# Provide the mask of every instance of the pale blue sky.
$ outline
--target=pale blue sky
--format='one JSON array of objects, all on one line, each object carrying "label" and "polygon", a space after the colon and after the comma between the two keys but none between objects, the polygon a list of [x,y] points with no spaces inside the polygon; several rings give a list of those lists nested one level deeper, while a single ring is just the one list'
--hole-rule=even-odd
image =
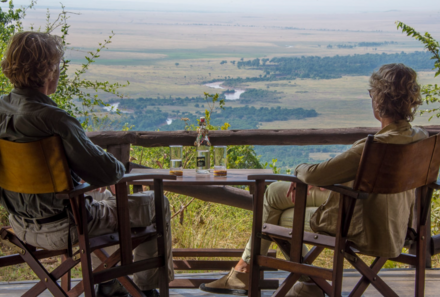
[{"label": "pale blue sky", "polygon": [[[381,12],[393,10],[408,11],[437,11],[440,18],[440,1],[438,0],[336,0],[228,0],[134,0],[38,0],[37,6],[42,8],[45,7],[59,7],[60,1],[68,8],[104,9],[131,10],[185,11],[207,11],[226,12],[275,13],[342,13],[365,12]],[[23,5],[28,4],[31,0],[15,0],[16,5]]]}]

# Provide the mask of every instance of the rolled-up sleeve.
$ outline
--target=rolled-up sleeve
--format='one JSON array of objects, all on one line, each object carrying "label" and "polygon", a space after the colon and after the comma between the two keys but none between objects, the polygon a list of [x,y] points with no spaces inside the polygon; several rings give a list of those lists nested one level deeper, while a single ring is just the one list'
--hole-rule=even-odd
[{"label": "rolled-up sleeve", "polygon": [[101,148],[93,144],[86,135],[81,125],[77,120],[63,112],[58,114],[59,119],[57,120],[58,124],[54,126],[54,132],[62,138],[63,143],[70,168],[85,181],[93,185],[100,186],[105,186],[115,184],[123,177],[125,170],[124,165],[120,162],[112,155],[106,152]]},{"label": "rolled-up sleeve", "polygon": [[316,164],[305,164],[305,163],[298,165],[295,169],[295,175],[306,184],[317,186],[327,186],[335,184],[345,183],[355,179],[365,142],[360,142],[355,143],[352,148],[324,162]]}]

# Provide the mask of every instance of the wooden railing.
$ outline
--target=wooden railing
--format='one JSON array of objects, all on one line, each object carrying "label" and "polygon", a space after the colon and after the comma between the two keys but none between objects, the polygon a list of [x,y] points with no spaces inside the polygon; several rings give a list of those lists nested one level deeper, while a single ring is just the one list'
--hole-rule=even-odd
[{"label": "wooden railing", "polygon": [[[364,138],[369,134],[374,134],[379,131],[379,128],[359,127],[355,128],[312,129],[310,129],[245,130],[210,131],[209,135],[212,145],[324,145],[351,144],[357,140]],[[174,145],[193,146],[196,136],[196,131],[175,131],[165,132],[131,131],[126,132],[114,131],[102,131],[100,132],[91,132],[87,133],[88,137],[96,144],[110,152],[124,164],[127,169],[132,168],[129,162],[130,152],[130,145],[146,147],[160,147]],[[440,235],[432,237],[430,248],[430,254],[432,255],[440,253]],[[440,132],[440,125],[434,125],[432,126],[422,126],[428,131],[431,136]]]},{"label": "wooden railing", "polygon": [[[370,128],[360,127],[358,128],[309,129],[288,129],[266,130],[267,129],[243,130],[210,131],[209,136],[213,145],[321,145],[344,144],[351,144],[357,140],[364,138],[369,134],[374,134],[379,131],[379,128]],[[172,131],[166,132],[132,131],[125,132],[115,131],[102,131],[100,132],[91,132],[87,133],[88,137],[96,144],[105,148],[109,146],[129,144],[146,147],[157,147],[175,145],[193,146],[197,133],[196,131]],[[440,126],[424,126],[425,129],[429,131],[430,135],[436,134],[440,132]]]}]

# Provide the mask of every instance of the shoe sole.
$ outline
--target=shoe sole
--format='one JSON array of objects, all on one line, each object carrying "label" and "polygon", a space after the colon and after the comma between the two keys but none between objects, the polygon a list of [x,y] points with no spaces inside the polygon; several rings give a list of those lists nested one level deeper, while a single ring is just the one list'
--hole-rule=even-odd
[{"label": "shoe sole", "polygon": [[225,294],[243,296],[247,296],[248,294],[248,290],[236,289],[228,289],[214,288],[206,287],[204,283],[202,283],[199,288],[200,290],[211,293],[220,294]]}]

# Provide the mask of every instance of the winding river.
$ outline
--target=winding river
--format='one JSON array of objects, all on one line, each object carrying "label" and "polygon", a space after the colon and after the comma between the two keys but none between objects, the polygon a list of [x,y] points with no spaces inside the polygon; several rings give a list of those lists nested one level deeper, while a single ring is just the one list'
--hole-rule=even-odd
[{"label": "winding river", "polygon": [[[224,94],[226,100],[236,100],[240,99],[240,95],[244,93],[246,91],[242,89],[235,89],[233,91],[235,92],[231,93],[228,93]],[[207,86],[211,88],[218,89],[226,90],[225,88],[221,86],[224,82],[222,81],[218,82],[216,82],[205,84],[205,86]]]}]

